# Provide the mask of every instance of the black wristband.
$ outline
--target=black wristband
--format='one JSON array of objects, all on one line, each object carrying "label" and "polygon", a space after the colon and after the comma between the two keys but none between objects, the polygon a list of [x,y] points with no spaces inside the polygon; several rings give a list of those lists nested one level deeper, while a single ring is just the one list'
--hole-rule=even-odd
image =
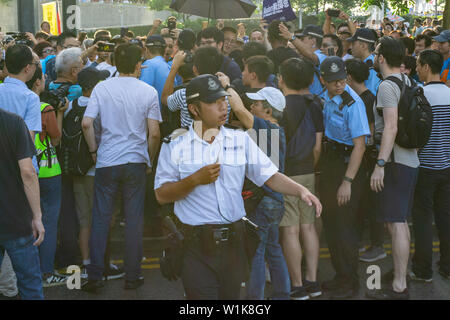
[{"label": "black wristband", "polygon": [[344,176],[343,180],[348,182],[351,183],[353,182],[353,179],[346,176]]},{"label": "black wristband", "polygon": [[234,89],[235,88],[231,85],[229,84],[224,88],[226,92],[229,88],[230,88]]},{"label": "black wristband", "polygon": [[98,149],[96,150],[91,152],[91,151],[88,152],[91,154],[96,154]]}]

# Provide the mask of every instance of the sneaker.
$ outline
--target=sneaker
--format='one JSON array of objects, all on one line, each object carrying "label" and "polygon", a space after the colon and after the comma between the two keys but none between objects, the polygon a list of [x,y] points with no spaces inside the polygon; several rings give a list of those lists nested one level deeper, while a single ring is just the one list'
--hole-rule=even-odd
[{"label": "sneaker", "polygon": [[103,286],[104,288],[104,284],[103,280],[88,280],[82,284],[81,289],[82,290],[86,292],[93,293],[99,293],[99,291]]},{"label": "sneaker", "polygon": [[144,278],[145,277],[141,276],[136,280],[130,281],[129,280],[125,280],[125,284],[124,288],[127,290],[131,290],[136,289],[144,284]]},{"label": "sneaker", "polygon": [[373,262],[377,261],[386,257],[387,255],[383,247],[373,246],[372,246],[366,250],[359,258],[360,261],[367,262]]},{"label": "sneaker", "polygon": [[123,268],[119,268],[117,265],[110,263],[109,268],[106,269],[104,273],[104,280],[114,280],[118,279],[123,278],[125,274],[123,270]]},{"label": "sneaker", "polygon": [[311,298],[314,298],[319,296],[323,294],[322,293],[320,285],[318,281],[312,282],[313,281],[303,280],[303,284],[305,288],[305,289]]},{"label": "sneaker", "polygon": [[46,278],[47,279],[43,279],[42,285],[44,288],[58,286],[62,285],[66,285],[68,277],[64,276],[61,276],[54,273]]},{"label": "sneaker", "polygon": [[410,271],[409,276],[411,280],[420,282],[431,283],[433,279],[432,280],[432,276],[431,278],[417,276],[413,271]]},{"label": "sneaker", "polygon": [[293,289],[291,291],[290,296],[291,300],[308,300],[310,297],[308,293],[305,288],[305,286],[300,286],[302,287],[293,287]]},{"label": "sneaker", "polygon": [[409,300],[410,296],[409,297],[409,292],[407,288],[402,292],[396,292],[391,288],[386,288],[384,289],[371,291],[366,293],[366,297],[371,299],[380,300]]},{"label": "sneaker", "polygon": [[448,280],[450,280],[450,275],[449,273],[445,273],[443,270],[439,269],[439,274],[440,272],[441,276]]},{"label": "sneaker", "polygon": [[88,279],[88,275],[86,266],[84,264],[81,269],[80,274],[81,279]]},{"label": "sneaker", "polygon": [[364,245],[363,247],[361,247],[358,249],[359,253],[363,253],[367,251],[367,249]]}]

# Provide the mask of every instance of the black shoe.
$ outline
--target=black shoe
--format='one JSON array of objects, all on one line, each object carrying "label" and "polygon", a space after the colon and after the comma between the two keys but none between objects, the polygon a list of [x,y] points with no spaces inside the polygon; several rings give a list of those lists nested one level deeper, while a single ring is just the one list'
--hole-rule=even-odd
[{"label": "black shoe", "polygon": [[124,273],[123,268],[119,268],[117,265],[110,263],[110,264],[106,269],[104,273],[103,278],[105,280],[114,280],[122,278],[125,276],[125,271]]},{"label": "black shoe", "polygon": [[410,298],[408,289],[407,288],[402,292],[396,292],[391,288],[384,288],[386,289],[377,290],[366,292],[366,297],[371,299],[380,300],[407,300]]},{"label": "black shoe", "polygon": [[20,299],[19,295],[16,295],[12,297],[9,297],[2,294],[0,294],[0,300],[20,300]]},{"label": "black shoe", "polygon": [[439,272],[441,275],[443,277],[448,280],[450,280],[450,274],[445,272],[444,271],[440,269]]},{"label": "black shoe", "polygon": [[355,288],[343,287],[342,287],[335,290],[331,291],[330,295],[330,299],[336,300],[340,300],[356,298],[358,296],[359,290]]},{"label": "black shoe", "polygon": [[311,298],[314,298],[319,296],[323,294],[322,293],[320,285],[318,281],[312,282],[313,281],[303,280],[303,284],[305,288],[305,289]]},{"label": "black shoe", "polygon": [[336,290],[342,287],[342,281],[339,279],[335,277],[336,278],[322,282],[322,289],[325,291],[331,291]]},{"label": "black shoe", "polygon": [[103,286],[104,288],[104,282],[101,280],[88,280],[88,281],[83,284],[82,283],[81,290],[82,290],[86,292],[95,293],[99,293],[99,291]]},{"label": "black shoe", "polygon": [[131,281],[127,280],[126,279],[124,288],[127,290],[131,290],[136,289],[144,284],[144,277],[140,276],[137,280],[133,280]]},{"label": "black shoe", "polygon": [[308,293],[305,288],[305,286],[300,286],[302,287],[293,287],[293,288],[290,295],[290,299],[293,300],[307,300],[310,298]]}]

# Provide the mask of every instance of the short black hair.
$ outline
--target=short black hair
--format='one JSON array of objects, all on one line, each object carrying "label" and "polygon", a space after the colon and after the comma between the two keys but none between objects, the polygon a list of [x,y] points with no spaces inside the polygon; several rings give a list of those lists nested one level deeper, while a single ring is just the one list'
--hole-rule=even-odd
[{"label": "short black hair", "polygon": [[269,77],[273,72],[274,67],[273,63],[268,57],[264,56],[254,56],[246,60],[245,66],[246,65],[249,72],[255,72],[259,82],[263,82],[265,83]]},{"label": "short black hair", "polygon": [[98,29],[94,34],[94,39],[98,41],[97,39],[100,38],[107,38],[111,39],[111,35],[110,31],[102,29]]},{"label": "short black hair", "polygon": [[226,26],[220,30],[223,32],[223,33],[228,31],[229,32],[233,32],[231,33],[237,34],[237,30],[234,28],[229,26]]},{"label": "short black hair", "polygon": [[431,38],[436,37],[434,36],[438,36],[438,33],[431,29],[426,29],[421,33],[428,36]]},{"label": "short black hair", "polygon": [[155,46],[146,46],[146,47],[152,55],[155,55],[164,56],[166,48],[167,47]]},{"label": "short black hair", "polygon": [[254,32],[258,32],[263,33],[262,29],[260,28],[254,28],[256,29],[252,29],[250,33],[250,35]]},{"label": "short black hair", "polygon": [[349,27],[348,23],[344,22],[343,22],[339,24],[336,29],[336,33],[341,27],[345,27],[349,28]]},{"label": "short black hair", "polygon": [[10,74],[17,75],[22,71],[25,67],[33,62],[33,58],[32,51],[27,45],[18,44],[8,48],[6,52],[5,59],[5,64],[7,69]]},{"label": "short black hair", "polygon": [[417,61],[422,65],[429,65],[433,74],[440,74],[444,61],[443,56],[440,52],[436,50],[432,50],[428,49],[421,52],[418,57]]},{"label": "short black hair", "polygon": [[122,74],[130,74],[134,73],[137,64],[141,61],[142,57],[142,49],[138,45],[129,43],[121,44],[115,49],[115,62],[118,72]]},{"label": "short black hair", "polygon": [[271,22],[268,28],[268,38],[270,42],[277,41],[286,42],[286,40],[281,36],[280,35],[279,26],[281,23],[281,21],[277,20],[275,20]]},{"label": "short black hair", "polygon": [[[331,38],[335,44],[338,48],[337,52],[336,53],[335,52],[336,56],[341,57],[343,54],[343,47],[341,39],[336,35],[334,34],[327,34],[323,36],[324,40],[326,38]],[[322,41],[323,43],[323,40]]]},{"label": "short black hair", "polygon": [[178,71],[178,74],[182,77],[183,81],[189,80],[194,78],[195,76],[195,74],[193,72],[193,63],[191,62],[192,63],[188,63],[181,65]]},{"label": "short black hair", "polygon": [[400,67],[402,62],[405,55],[405,48],[402,42],[393,38],[389,36],[383,36],[379,41],[380,46],[378,54],[383,56],[386,60],[387,64],[391,67]]},{"label": "short black hair", "polygon": [[405,47],[410,55],[414,53],[415,47],[415,41],[412,39],[408,37],[402,37],[401,36],[400,41],[402,41]]},{"label": "short black hair", "polygon": [[314,77],[315,69],[312,63],[308,60],[300,58],[290,58],[282,63],[280,67],[280,73],[283,79],[283,81],[289,89],[299,90],[307,88],[312,84]]},{"label": "short black hair", "polygon": [[197,69],[197,70],[200,75],[207,74],[215,74],[219,71],[221,67],[223,62],[223,58],[219,51],[214,47],[208,46],[199,48],[195,53],[194,58],[194,65]]},{"label": "short black hair", "polygon": [[244,65],[242,56],[242,50],[235,49],[237,50],[233,50],[229,55],[229,58],[234,60],[239,66],[241,70],[241,72],[244,68]]},{"label": "short black hair", "polygon": [[27,86],[31,91],[34,85],[37,80],[42,78],[42,74],[43,74],[41,66],[37,66],[36,70],[32,78],[27,82],[26,83]]},{"label": "short black hair", "polygon": [[406,69],[410,70],[410,76],[413,77],[416,75],[416,60],[414,57],[410,56],[405,56],[403,62],[405,66],[405,70]]},{"label": "short black hair", "polygon": [[58,36],[57,41],[57,45],[61,47],[63,47],[64,43],[65,43],[66,39],[71,38],[77,38],[77,36],[74,32],[70,31],[64,31]]},{"label": "short black hair", "polygon": [[202,38],[205,39],[213,38],[216,42],[217,43],[224,42],[224,34],[222,31],[215,27],[209,27],[199,32],[197,39],[198,44],[200,43]]},{"label": "short black hair", "polygon": [[349,59],[345,61],[345,63],[347,74],[351,76],[357,83],[362,83],[368,79],[370,74],[369,67],[366,63],[359,59]]},{"label": "short black hair", "polygon": [[40,38],[46,40],[46,42],[49,38],[51,36],[47,33],[43,31],[39,31],[35,34],[35,38],[37,39]]},{"label": "short black hair", "polygon": [[421,34],[416,37],[415,38],[415,42],[418,42],[422,40],[425,40],[425,46],[426,48],[431,46],[432,44],[432,38],[427,35],[423,34]]},{"label": "short black hair", "polygon": [[257,42],[248,42],[243,46],[242,53],[242,57],[245,61],[246,60],[253,56],[262,55],[266,55],[267,51],[266,47],[264,44]]}]

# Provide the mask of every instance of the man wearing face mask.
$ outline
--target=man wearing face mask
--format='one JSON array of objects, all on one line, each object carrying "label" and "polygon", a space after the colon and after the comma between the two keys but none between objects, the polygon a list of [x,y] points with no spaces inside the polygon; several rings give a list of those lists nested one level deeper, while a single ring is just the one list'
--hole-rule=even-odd
[{"label": "man wearing face mask", "polygon": [[326,89],[322,96],[325,102],[324,107],[324,123],[325,131],[324,156],[321,164],[322,174],[320,188],[320,195],[324,205],[323,219],[325,232],[333,266],[336,272],[334,279],[323,282],[323,289],[331,292],[331,299],[341,299],[352,298],[357,294],[359,286],[358,271],[358,253],[357,210],[362,188],[365,168],[362,160],[365,149],[365,138],[370,132],[364,104],[358,95],[346,83],[347,75],[344,62],[340,57],[326,57],[321,66],[321,77]]}]

